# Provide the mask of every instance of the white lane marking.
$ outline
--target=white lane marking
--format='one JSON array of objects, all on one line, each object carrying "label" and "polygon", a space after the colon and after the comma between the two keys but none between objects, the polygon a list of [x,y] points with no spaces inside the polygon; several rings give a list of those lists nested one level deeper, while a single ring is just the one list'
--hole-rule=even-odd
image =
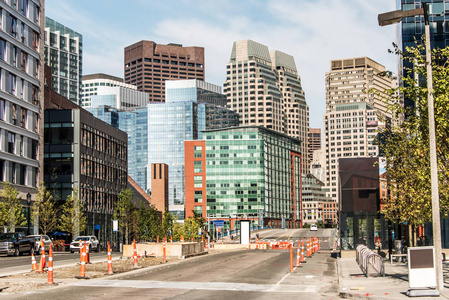
[{"label": "white lane marking", "polygon": [[84,281],[71,284],[75,286],[92,287],[107,287],[130,288],[152,289],[156,288],[163,289],[173,289],[196,290],[214,290],[237,291],[273,292],[296,293],[311,293],[317,291],[317,287],[312,285],[280,285],[279,282],[275,285],[265,284],[249,284],[243,283],[221,282],[171,282],[136,280],[94,280],[90,281]]}]

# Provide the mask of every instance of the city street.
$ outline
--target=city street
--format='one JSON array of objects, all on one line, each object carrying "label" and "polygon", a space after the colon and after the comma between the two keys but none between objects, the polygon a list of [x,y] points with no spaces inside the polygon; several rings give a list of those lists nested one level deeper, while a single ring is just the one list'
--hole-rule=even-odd
[{"label": "city street", "polygon": [[[0,258],[0,276],[10,275],[31,271],[31,256],[27,255],[15,257],[11,256],[2,255]],[[68,266],[73,265],[78,263],[80,259],[79,253],[76,252],[72,254],[69,252],[56,252],[53,256],[55,266],[60,267]],[[90,257],[92,262],[103,261],[107,259],[107,253],[103,251],[103,252],[95,253],[97,252],[90,253]],[[117,252],[112,253],[113,258],[121,256],[121,253]],[[35,258],[38,264],[39,263],[40,255],[35,255]],[[48,261],[48,253],[46,253],[47,259]]]},{"label": "city street", "polygon": [[[231,298],[240,299],[275,299],[296,298],[300,297],[306,299],[338,299],[338,285],[336,267],[336,259],[329,254],[316,254],[304,264],[290,273],[290,254],[288,250],[238,250],[240,251],[226,252],[192,258],[176,263],[142,269],[119,275],[115,275],[104,279],[88,280],[71,280],[58,287],[53,287],[47,290],[38,290],[33,292],[33,299],[114,299],[131,298],[154,299],[227,299]],[[17,294],[7,295],[8,299],[29,299],[30,294]]]}]

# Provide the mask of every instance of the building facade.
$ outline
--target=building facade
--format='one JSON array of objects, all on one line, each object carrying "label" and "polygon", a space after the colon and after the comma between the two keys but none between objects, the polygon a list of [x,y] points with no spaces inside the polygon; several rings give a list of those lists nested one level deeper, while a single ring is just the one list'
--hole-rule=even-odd
[{"label": "building facade", "polygon": [[[148,165],[155,163],[164,163],[168,165],[169,183],[169,199],[170,211],[177,214],[179,219],[184,219],[185,187],[184,140],[196,140],[202,138],[201,130],[234,126],[238,125],[238,114],[216,103],[224,103],[225,99],[221,92],[221,87],[196,80],[166,81],[166,103],[148,103]],[[147,186],[152,189],[151,170],[149,170]]]},{"label": "building facade", "polygon": [[[250,125],[261,126],[286,134],[292,137],[302,139],[302,153],[307,153],[307,135],[309,124],[309,112],[295,62],[293,57],[280,51],[269,51],[268,47],[251,40],[234,42],[230,59],[227,65],[227,76],[224,85],[224,92],[227,98],[229,108],[239,113],[240,119],[240,125],[246,126]],[[308,159],[304,155],[301,173],[308,173]]]},{"label": "building facade", "polygon": [[308,131],[308,166],[310,167],[312,163],[313,159],[313,155],[315,151],[321,149],[321,129],[319,128],[309,128]]},{"label": "building facade", "polygon": [[73,189],[77,187],[79,197],[83,204],[87,219],[87,227],[85,233],[89,235],[95,235],[101,240],[116,240],[112,233],[112,221],[114,206],[122,189],[127,188],[127,153],[127,134],[96,118],[91,114],[53,91],[49,91],[49,96],[45,98],[46,104],[45,114],[44,167],[44,182],[56,201],[65,201],[68,195],[72,195]]},{"label": "building facade", "polygon": [[336,202],[331,200],[329,196],[326,195],[326,190],[323,182],[310,174],[302,175],[302,216],[304,224],[315,224],[319,223],[328,224],[336,224],[338,212]]},{"label": "building facade", "polygon": [[374,141],[377,136],[378,127],[384,125],[380,123],[376,110],[368,104],[363,102],[351,104],[342,104],[335,107],[335,111],[324,114],[324,125],[326,132],[326,137],[329,140],[326,145],[326,182],[329,189],[329,195],[333,200],[339,201],[338,185],[339,186],[338,172],[339,166],[339,159],[343,158],[360,157],[377,157],[379,154],[379,148]]},{"label": "building facade", "polygon": [[[24,1],[8,0],[0,2],[0,13],[2,22],[0,24],[0,182],[7,182],[20,192],[18,197],[23,205],[27,206],[27,194],[34,202],[37,184],[43,181],[43,149],[42,145],[44,125],[42,121],[44,92],[43,36],[44,22],[44,1]],[[15,230],[26,232],[26,226]],[[24,216],[28,217],[26,208]],[[37,228],[33,228],[33,232],[37,232]]]},{"label": "building facade", "polygon": [[133,110],[145,106],[149,101],[149,95],[146,93],[138,91],[136,86],[124,83],[123,79],[105,74],[101,73],[97,74],[83,75],[82,88],[81,105],[83,108],[98,107],[103,105],[113,107],[120,110],[125,111]]},{"label": "building facade", "polygon": [[205,218],[224,221],[225,229],[234,230],[239,227],[239,220],[251,220],[252,226],[268,226],[280,228],[301,228],[301,152],[301,141],[281,133],[258,126],[242,126],[224,129],[203,131],[203,141],[185,141],[186,191],[186,216],[193,216],[192,210],[199,213]]},{"label": "building facade", "polygon": [[51,67],[52,75],[51,86],[54,91],[78,105],[80,103],[82,80],[82,52],[83,40],[82,35],[67,27],[55,21],[48,17],[45,17],[45,36],[44,63]]},{"label": "building facade", "polygon": [[136,86],[139,91],[149,93],[151,102],[165,102],[165,81],[177,79],[196,79],[205,81],[204,52],[204,47],[183,47],[182,45],[173,43],[166,45],[158,44],[152,41],[147,41],[143,40],[124,48],[124,65],[125,82]]},{"label": "building facade", "polygon": [[325,183],[329,190],[329,196],[334,200],[339,201],[338,184],[338,162],[339,158],[362,157],[375,157],[379,155],[378,146],[373,143],[379,127],[385,124],[383,118],[389,119],[392,113],[387,110],[390,103],[385,101],[386,95],[384,91],[392,87],[391,78],[380,75],[385,71],[385,67],[369,58],[365,57],[336,60],[331,61],[331,70],[326,73],[326,113],[324,117],[325,147],[326,162],[325,171]]}]

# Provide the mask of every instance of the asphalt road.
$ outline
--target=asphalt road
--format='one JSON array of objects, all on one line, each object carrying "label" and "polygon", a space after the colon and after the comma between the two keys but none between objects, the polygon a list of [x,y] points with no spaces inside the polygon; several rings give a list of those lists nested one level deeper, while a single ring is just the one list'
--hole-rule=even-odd
[{"label": "asphalt road", "polygon": [[[142,269],[101,279],[72,281],[67,285],[57,286],[48,290],[38,290],[33,292],[32,296],[33,300],[44,299],[56,300],[61,299],[169,299],[271,299],[338,299],[338,283],[336,271],[336,259],[329,254],[317,253],[304,264],[290,273],[290,250],[241,250],[232,252],[224,252],[213,255],[208,255],[187,259],[180,262]],[[30,294],[9,295],[8,299],[30,299]]]},{"label": "asphalt road", "polygon": [[[0,276],[10,275],[28,271],[32,270],[31,269],[31,256],[27,255],[15,257],[11,256],[2,255],[0,258]],[[72,254],[68,252],[56,252],[53,257],[54,265],[60,267],[66,266],[73,265],[77,264],[80,260],[79,253],[76,252]],[[90,254],[91,261],[94,262],[99,260],[103,260],[103,261],[107,259],[107,252],[101,252],[97,253],[92,251]],[[114,257],[121,256],[121,253],[113,252],[112,255]],[[38,264],[41,256],[39,255],[35,255],[35,258]],[[46,253],[47,259],[48,261],[48,253]]]},{"label": "asphalt road", "polygon": [[[330,228],[323,229],[319,229],[316,231],[310,231],[310,229],[305,228],[303,229],[267,229],[259,231],[258,232],[260,240],[267,241],[293,241],[297,247],[297,242],[307,239],[309,237],[316,237],[320,239],[321,243],[321,250],[332,250],[334,246],[336,234],[336,229]],[[252,231],[251,237],[253,242],[255,241],[256,233]]]}]

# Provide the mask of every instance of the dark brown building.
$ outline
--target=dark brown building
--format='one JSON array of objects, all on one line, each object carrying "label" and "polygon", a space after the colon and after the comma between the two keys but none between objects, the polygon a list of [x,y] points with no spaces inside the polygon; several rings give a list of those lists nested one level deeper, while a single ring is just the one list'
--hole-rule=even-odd
[{"label": "dark brown building", "polygon": [[150,101],[155,102],[165,102],[165,80],[182,79],[197,79],[203,81],[205,80],[204,57],[204,47],[184,47],[179,44],[160,45],[152,41],[140,41],[125,48],[124,59],[125,66],[124,70],[125,78],[125,83],[136,85],[139,91],[150,93]]}]

